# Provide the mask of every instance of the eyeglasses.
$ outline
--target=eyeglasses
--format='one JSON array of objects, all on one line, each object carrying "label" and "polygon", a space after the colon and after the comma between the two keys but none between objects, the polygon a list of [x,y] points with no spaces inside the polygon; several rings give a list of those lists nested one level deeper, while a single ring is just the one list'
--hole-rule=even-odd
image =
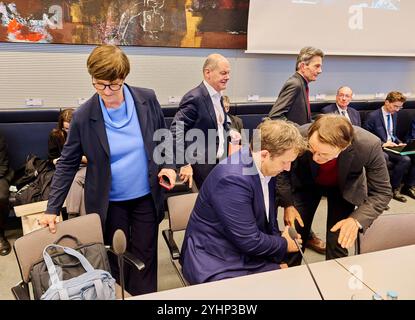
[{"label": "eyeglasses", "polygon": [[95,89],[100,90],[105,90],[108,86],[111,91],[119,91],[122,87],[123,83],[119,84],[108,84],[96,83],[92,83]]}]

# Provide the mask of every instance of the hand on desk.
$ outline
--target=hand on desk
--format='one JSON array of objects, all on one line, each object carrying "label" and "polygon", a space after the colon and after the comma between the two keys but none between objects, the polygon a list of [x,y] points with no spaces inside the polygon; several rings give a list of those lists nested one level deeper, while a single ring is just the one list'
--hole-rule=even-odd
[{"label": "hand on desk", "polygon": [[349,218],[341,220],[334,225],[330,230],[331,232],[335,232],[339,230],[340,229],[339,237],[338,238],[338,242],[342,247],[343,248],[349,248],[354,244],[357,237],[358,232],[359,228],[357,222],[354,218],[349,217]]}]

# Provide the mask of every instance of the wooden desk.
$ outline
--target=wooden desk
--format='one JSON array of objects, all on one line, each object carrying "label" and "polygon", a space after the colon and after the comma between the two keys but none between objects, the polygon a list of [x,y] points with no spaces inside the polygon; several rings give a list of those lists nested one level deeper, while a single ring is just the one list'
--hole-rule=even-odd
[{"label": "wooden desk", "polygon": [[[320,300],[319,294],[305,265],[301,266],[229,279],[181,288],[163,291],[155,293],[132,297],[132,299],[149,300],[255,300],[301,300],[305,299],[314,300]],[[373,292],[365,286],[345,269],[335,261],[328,261],[311,264],[310,267],[313,273],[325,299],[337,299],[350,300],[352,296],[356,299],[372,299]]]},{"label": "wooden desk", "polygon": [[410,299],[415,299],[415,245],[386,250],[338,259],[335,260],[346,269],[356,271],[355,276],[361,280],[366,286],[386,299],[387,291],[392,290],[397,292],[399,300]]}]

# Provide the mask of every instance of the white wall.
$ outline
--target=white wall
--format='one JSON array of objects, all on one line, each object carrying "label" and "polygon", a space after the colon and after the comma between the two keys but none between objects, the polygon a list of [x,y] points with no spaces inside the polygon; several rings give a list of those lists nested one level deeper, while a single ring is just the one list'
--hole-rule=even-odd
[{"label": "white wall", "polygon": [[[181,96],[202,81],[202,66],[206,56],[215,51],[221,53],[230,59],[232,67],[231,79],[227,92],[233,102],[246,102],[248,94],[258,94],[262,101],[274,101],[285,80],[294,72],[295,55],[269,55],[247,54],[242,50],[219,50],[141,47],[125,47],[124,49],[131,60],[132,70],[127,79],[128,84],[153,88],[156,92],[161,104],[168,104],[168,96]],[[26,98],[42,98],[46,107],[78,106],[78,98],[88,98],[93,92],[91,81],[86,69],[86,59],[93,47],[77,45],[56,45],[0,43],[0,108],[24,107]],[[310,86],[311,96],[321,92],[331,98],[340,85],[346,84],[352,87],[356,94],[364,98],[371,98],[374,93],[396,90],[415,93],[415,58],[399,57],[357,57],[327,56],[324,61],[323,72],[318,80]]]}]

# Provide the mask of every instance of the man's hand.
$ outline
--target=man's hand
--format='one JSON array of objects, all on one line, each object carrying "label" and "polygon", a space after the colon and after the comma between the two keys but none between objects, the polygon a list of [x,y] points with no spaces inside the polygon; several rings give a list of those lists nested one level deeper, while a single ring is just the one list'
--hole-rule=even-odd
[{"label": "man's hand", "polygon": [[338,242],[341,246],[343,248],[349,248],[354,244],[357,237],[358,232],[359,228],[357,222],[354,218],[349,217],[349,218],[341,220],[334,225],[330,230],[331,232],[335,232],[339,230],[340,229],[339,237],[338,238]]},{"label": "man's hand", "polygon": [[[290,226],[286,226],[281,236],[285,238],[287,241],[287,252],[295,252],[299,251],[299,250],[294,240],[289,236],[289,231],[288,233],[289,227]],[[297,242],[298,242],[300,246],[302,243],[301,235],[299,234],[297,234]]]},{"label": "man's hand", "polygon": [[382,147],[395,147],[399,145],[391,141],[386,141],[388,142],[383,143]]},{"label": "man's hand", "polygon": [[52,233],[56,233],[56,224],[58,216],[54,214],[51,214],[43,213],[39,220],[38,221],[39,225],[43,227],[48,227],[49,225],[49,231]]},{"label": "man's hand", "polygon": [[159,178],[163,175],[167,176],[169,180],[170,184],[170,188],[174,188],[176,181],[176,175],[177,177],[175,170],[171,169],[163,168],[165,169],[161,169],[158,175]]},{"label": "man's hand", "polygon": [[297,220],[297,221],[301,227],[304,227],[304,223],[303,222],[301,216],[298,211],[294,206],[289,206],[291,207],[284,208],[284,221],[286,226],[290,226],[295,228],[295,220]]},{"label": "man's hand", "polygon": [[188,182],[189,184],[189,188],[192,188],[193,178],[193,170],[190,164],[189,165],[183,166],[180,169],[179,176],[181,180],[183,180],[184,183]]}]

